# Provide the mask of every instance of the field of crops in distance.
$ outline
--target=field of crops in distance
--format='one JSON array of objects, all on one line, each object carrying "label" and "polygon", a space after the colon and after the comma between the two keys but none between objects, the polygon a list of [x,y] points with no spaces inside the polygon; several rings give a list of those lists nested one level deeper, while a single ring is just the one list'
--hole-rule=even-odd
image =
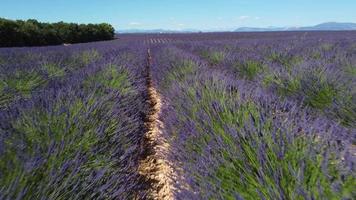
[{"label": "field of crops in distance", "polygon": [[356,32],[344,32],[296,32],[238,33],[154,34],[121,34],[117,40],[65,46],[18,48],[0,48],[0,199],[230,199],[249,200],[356,199]]}]

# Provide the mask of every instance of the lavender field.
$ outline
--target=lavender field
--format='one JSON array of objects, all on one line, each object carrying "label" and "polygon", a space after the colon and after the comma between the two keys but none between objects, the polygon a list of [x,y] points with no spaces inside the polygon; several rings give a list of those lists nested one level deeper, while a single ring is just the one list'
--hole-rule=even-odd
[{"label": "lavender field", "polygon": [[269,200],[320,199],[356,199],[356,31],[342,32],[295,32],[237,33],[153,34],[121,34],[117,40],[65,46],[14,48],[0,48],[0,199],[231,199],[265,199]]}]

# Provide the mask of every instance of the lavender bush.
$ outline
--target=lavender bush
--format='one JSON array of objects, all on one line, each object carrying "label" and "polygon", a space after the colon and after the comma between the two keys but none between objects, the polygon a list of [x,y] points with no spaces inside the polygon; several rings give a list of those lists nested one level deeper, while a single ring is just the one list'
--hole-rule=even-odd
[{"label": "lavender bush", "polygon": [[[355,184],[355,160],[354,147],[355,131],[351,128],[344,127],[323,116],[316,115],[313,108],[320,108],[314,105],[306,107],[297,100],[292,101],[278,96],[279,93],[264,87],[263,82],[258,80],[251,82],[255,76],[266,71],[264,61],[250,61],[250,57],[236,72],[237,76],[229,72],[235,72],[236,66],[223,68],[221,64],[216,66],[198,53],[194,54],[187,53],[182,47],[167,46],[156,48],[155,53],[156,79],[163,95],[168,103],[165,114],[162,118],[166,126],[167,135],[171,135],[172,153],[171,158],[174,163],[179,163],[178,167],[183,169],[181,176],[186,180],[188,185],[177,185],[180,190],[177,197],[183,199],[352,199],[355,195],[353,188]],[[325,105],[330,91],[316,90],[320,96],[309,95],[312,99],[310,103]],[[312,91],[314,86],[304,85],[304,97],[309,92],[306,88]],[[313,80],[305,73],[303,79],[308,80]],[[320,78],[315,81],[324,82]],[[309,75],[315,76],[316,72]],[[302,99],[305,103],[309,101]]]},{"label": "lavender bush", "polygon": [[[1,143],[0,156],[0,199],[114,199],[120,196],[125,199],[131,199],[139,189],[139,175],[136,169],[138,164],[139,151],[139,143],[144,132],[143,123],[143,117],[147,109],[145,104],[143,68],[145,51],[123,45],[111,44],[101,45],[100,43],[93,47],[81,46],[74,46],[68,49],[61,48],[50,50],[45,48],[35,49],[22,49],[17,52],[3,50],[2,54],[12,54],[5,62],[2,68],[3,72],[1,77],[2,89],[0,120]],[[21,58],[23,54],[30,57]]]}]

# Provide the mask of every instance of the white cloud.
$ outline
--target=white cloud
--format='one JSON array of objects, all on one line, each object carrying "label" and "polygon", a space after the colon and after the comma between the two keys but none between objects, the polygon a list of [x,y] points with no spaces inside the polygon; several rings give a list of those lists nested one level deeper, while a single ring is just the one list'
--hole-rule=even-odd
[{"label": "white cloud", "polygon": [[240,16],[239,15],[238,20],[242,21],[247,20],[259,20],[262,18],[258,16],[252,16],[242,15],[244,16]]},{"label": "white cloud", "polygon": [[130,22],[129,25],[132,26],[138,26],[142,24],[138,22],[137,22]]},{"label": "white cloud", "polygon": [[186,25],[182,23],[180,23],[176,25],[180,26],[184,26]]},{"label": "white cloud", "polygon": [[250,16],[241,16],[240,15],[239,20],[245,20],[250,18]]}]

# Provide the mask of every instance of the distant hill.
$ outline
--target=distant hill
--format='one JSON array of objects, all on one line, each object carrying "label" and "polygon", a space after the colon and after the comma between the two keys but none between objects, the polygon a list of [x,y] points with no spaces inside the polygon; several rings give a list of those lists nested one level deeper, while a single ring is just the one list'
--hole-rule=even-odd
[{"label": "distant hill", "polygon": [[204,30],[192,29],[175,30],[159,29],[132,29],[120,30],[116,33],[178,33],[211,32],[231,32],[229,31],[238,32],[258,32],[281,31],[333,31],[352,30],[356,30],[356,23],[346,23],[330,22],[326,22],[328,23],[324,23],[313,26],[299,27],[266,27],[262,28],[254,27],[241,27],[235,30],[221,29]]},{"label": "distant hill", "polygon": [[[356,23],[345,23],[329,22],[330,23],[325,23],[317,25],[313,27],[309,27],[310,29],[321,30],[356,30]],[[308,28],[307,26],[306,28]]]},{"label": "distant hill", "polygon": [[268,27],[264,28],[246,27],[242,27],[235,30],[235,32],[255,32],[274,31],[333,31],[352,30],[356,30],[356,23],[346,23],[330,22],[326,22],[328,23],[324,23],[313,26],[305,27]]}]

